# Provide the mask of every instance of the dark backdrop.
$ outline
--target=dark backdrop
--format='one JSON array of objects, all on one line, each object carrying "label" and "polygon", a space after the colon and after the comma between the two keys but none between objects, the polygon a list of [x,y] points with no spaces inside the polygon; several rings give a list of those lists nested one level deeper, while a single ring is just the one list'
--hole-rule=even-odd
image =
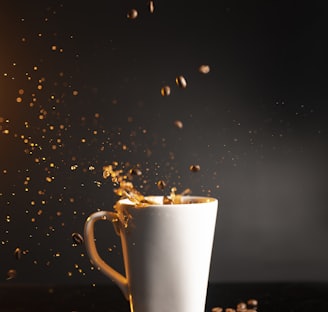
[{"label": "dark backdrop", "polygon": [[[218,198],[220,207],[214,246],[210,281],[328,280],[327,143],[327,76],[327,11],[323,1],[155,1],[155,12],[150,14],[146,1],[13,1],[1,1],[0,13],[0,281],[6,283],[108,283],[107,279],[93,269],[85,253],[84,244],[74,245],[71,237],[74,232],[82,234],[85,217],[98,209],[111,209],[116,199],[111,182],[102,178],[102,167],[117,160],[123,168],[140,165],[142,177],[133,181],[144,194],[162,194],[155,185],[159,179],[167,183],[166,193],[175,185],[180,192],[189,187],[195,195],[210,195]],[[104,258],[122,270],[120,243],[108,224],[98,224],[96,231],[98,245]],[[182,89],[175,85],[175,77],[182,75],[187,79],[187,88]],[[125,17],[131,7],[139,10],[138,18],[131,20]],[[162,97],[160,91],[165,84],[171,86],[171,96]],[[198,73],[198,66],[208,64],[211,70],[208,74]],[[189,165],[200,165],[200,172],[189,172]],[[8,270],[15,270],[15,278],[6,281]],[[176,119],[184,123],[182,128],[175,126]]]}]

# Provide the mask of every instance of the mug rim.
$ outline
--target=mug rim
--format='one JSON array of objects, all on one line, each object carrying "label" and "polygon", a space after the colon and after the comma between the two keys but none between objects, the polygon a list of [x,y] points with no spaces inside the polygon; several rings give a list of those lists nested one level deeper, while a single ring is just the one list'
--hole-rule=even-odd
[{"label": "mug rim", "polygon": [[[154,207],[159,206],[171,206],[192,205],[197,205],[218,202],[218,199],[213,197],[202,196],[198,196],[186,195],[182,196],[182,203],[164,204],[163,203],[164,196],[160,195],[148,195],[150,196],[145,196],[146,199],[149,199],[153,202],[149,203],[145,203],[144,207],[148,207],[150,206]],[[130,200],[127,198],[122,198],[124,199],[119,199],[117,203],[121,205],[132,207],[135,207],[135,203],[134,203]],[[144,206],[139,206],[135,208],[141,208]]]}]

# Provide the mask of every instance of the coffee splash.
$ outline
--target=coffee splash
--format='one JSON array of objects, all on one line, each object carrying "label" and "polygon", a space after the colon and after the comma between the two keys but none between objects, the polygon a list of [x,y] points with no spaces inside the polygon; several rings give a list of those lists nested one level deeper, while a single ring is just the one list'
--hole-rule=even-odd
[{"label": "coffee splash", "polygon": [[[137,190],[132,181],[134,175],[141,176],[142,172],[139,168],[135,169],[135,168],[129,170],[126,174],[123,169],[118,168],[118,162],[114,162],[111,164],[103,167],[103,178],[107,179],[110,178],[114,186],[114,193],[121,199],[128,199],[137,207],[144,207],[148,205],[154,204],[158,204],[158,202],[154,202],[148,197],[146,197]],[[171,187],[169,195],[164,195],[162,204],[182,204],[182,197],[191,194],[191,190],[188,188],[179,194],[177,194],[177,187]],[[164,190],[166,185],[165,181],[159,180],[156,184],[160,190]],[[113,208],[117,208],[116,204]]]},{"label": "coffee splash", "polygon": [[[150,205],[164,205],[183,204],[182,197],[191,194],[191,190],[188,188],[178,195],[176,187],[171,187],[169,195],[159,196],[156,197],[156,201],[151,199],[155,197],[146,197],[137,190],[132,181],[133,176],[142,176],[142,171],[138,168],[131,168],[126,174],[123,169],[118,169],[118,162],[114,162],[111,164],[103,167],[103,178],[111,180],[114,186],[114,192],[119,198],[116,202],[113,207],[117,214],[117,218],[112,220],[112,222],[119,222],[126,228],[127,228],[132,217],[125,205],[121,205],[121,200],[128,199],[132,206],[138,208],[144,208]],[[166,184],[163,180],[159,180],[156,184],[157,184],[158,189],[164,191]]]}]

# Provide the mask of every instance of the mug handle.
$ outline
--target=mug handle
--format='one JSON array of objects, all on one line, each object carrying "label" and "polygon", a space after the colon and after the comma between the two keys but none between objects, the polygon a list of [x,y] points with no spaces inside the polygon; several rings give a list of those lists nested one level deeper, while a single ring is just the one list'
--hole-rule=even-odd
[{"label": "mug handle", "polygon": [[119,219],[117,214],[113,212],[105,211],[100,211],[92,214],[88,217],[85,223],[84,230],[85,245],[90,259],[97,269],[107,276],[112,279],[113,282],[117,284],[123,293],[126,299],[129,300],[129,290],[128,285],[127,278],[118,272],[106,263],[100,256],[97,250],[95,242],[94,233],[94,226],[97,221],[102,220],[106,220],[110,221],[114,224],[115,230],[118,234],[118,227],[115,226],[115,222]]}]

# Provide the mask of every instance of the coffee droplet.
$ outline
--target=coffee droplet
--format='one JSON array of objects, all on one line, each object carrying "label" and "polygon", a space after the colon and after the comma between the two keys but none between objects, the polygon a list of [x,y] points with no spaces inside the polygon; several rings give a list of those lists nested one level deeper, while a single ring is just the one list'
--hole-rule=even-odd
[{"label": "coffee droplet", "polygon": [[161,95],[164,96],[169,96],[171,92],[171,90],[169,86],[165,86],[161,88]]},{"label": "coffee droplet", "polygon": [[153,13],[155,8],[154,5],[154,1],[150,0],[148,3],[148,6],[150,13]]},{"label": "coffee droplet", "polygon": [[132,9],[128,11],[127,16],[128,19],[136,19],[138,15],[138,11],[136,9]]},{"label": "coffee droplet", "polygon": [[185,78],[183,78],[185,77],[181,75],[177,77],[176,78],[176,83],[179,87],[184,88],[188,87],[187,86],[187,83]]},{"label": "coffee droplet", "polygon": [[76,233],[76,232],[72,234],[72,239],[74,244],[79,245],[83,243],[84,241],[83,237],[80,233]]},{"label": "coffee droplet", "polygon": [[158,189],[162,190],[166,187],[166,183],[162,180],[159,180],[157,183],[157,185]]},{"label": "coffee droplet", "polygon": [[200,73],[204,74],[208,74],[210,72],[210,68],[209,65],[201,65],[198,70],[199,70]]},{"label": "coffee droplet", "polygon": [[8,270],[7,274],[7,278],[5,279],[10,280],[16,278],[17,274],[16,270],[12,269],[11,269],[9,270]]},{"label": "coffee droplet", "polygon": [[196,172],[200,171],[200,166],[198,165],[190,165],[189,170],[192,172]]}]

